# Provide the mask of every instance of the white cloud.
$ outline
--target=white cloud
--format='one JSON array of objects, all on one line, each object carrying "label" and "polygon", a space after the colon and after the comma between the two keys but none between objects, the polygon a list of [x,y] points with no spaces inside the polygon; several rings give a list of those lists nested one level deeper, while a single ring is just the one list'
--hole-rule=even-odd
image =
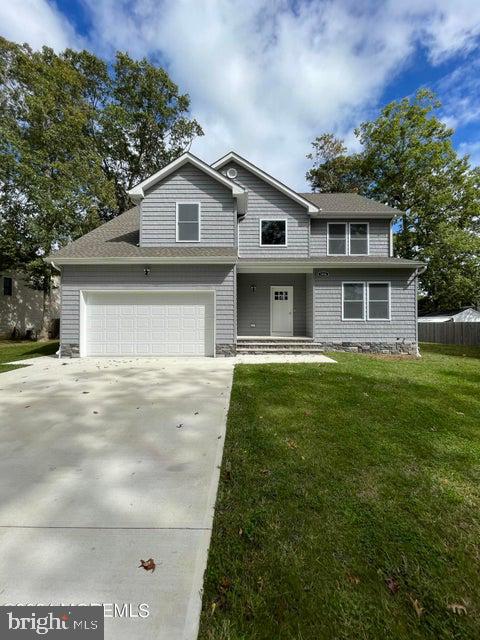
[{"label": "white cloud", "polygon": [[[465,0],[391,0],[381,3],[374,0],[321,0],[175,0],[82,0],[91,21],[90,47],[108,57],[116,49],[127,50],[133,56],[147,56],[167,66],[174,80],[191,95],[193,113],[203,126],[206,135],[194,142],[192,150],[211,162],[232,148],[294,187],[303,188],[310,143],[319,132],[334,131],[352,141],[352,126],[371,113],[386,85],[409,64],[418,46],[424,46],[433,64],[472,48],[480,31],[480,2]],[[17,3],[25,14],[27,6],[43,7],[53,24],[54,38],[59,41],[63,32],[59,16],[45,0],[24,0]],[[43,36],[31,26],[23,31],[27,40],[31,29],[37,43]],[[63,38],[71,40],[68,23]]]},{"label": "white cloud", "polygon": [[24,0],[18,1],[6,0],[0,3],[0,34],[11,41],[22,43],[26,42],[36,49],[44,45],[49,46],[56,50],[61,50],[67,47],[74,47],[78,45],[80,40],[66,18],[47,0]]},{"label": "white cloud", "polygon": [[467,153],[470,157],[470,163],[474,166],[480,166],[480,141],[473,142],[464,142],[460,144],[458,150],[461,155],[466,155]]}]

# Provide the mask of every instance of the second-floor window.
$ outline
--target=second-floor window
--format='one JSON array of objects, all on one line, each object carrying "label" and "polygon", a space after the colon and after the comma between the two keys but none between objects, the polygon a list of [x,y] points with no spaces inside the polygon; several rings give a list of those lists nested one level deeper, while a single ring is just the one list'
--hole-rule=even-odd
[{"label": "second-floor window", "polygon": [[368,223],[360,222],[342,223],[328,223],[328,229],[327,233],[328,239],[328,255],[369,255],[369,236]]},{"label": "second-floor window", "polygon": [[260,220],[260,243],[262,246],[267,245],[286,246],[287,242],[287,224],[286,220]]},{"label": "second-floor window", "polygon": [[177,203],[176,220],[176,238],[177,242],[200,242],[200,203],[181,203]]}]

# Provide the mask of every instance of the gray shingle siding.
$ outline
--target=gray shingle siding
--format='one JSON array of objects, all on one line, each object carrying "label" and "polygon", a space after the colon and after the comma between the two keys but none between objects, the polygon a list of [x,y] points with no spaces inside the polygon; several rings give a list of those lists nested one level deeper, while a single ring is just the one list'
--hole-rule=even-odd
[{"label": "gray shingle siding", "polygon": [[[185,165],[148,191],[141,203],[140,245],[144,247],[165,245],[186,246],[236,246],[236,214],[234,210],[234,200],[230,190],[197,168],[190,165]],[[176,243],[176,202],[191,201],[201,203],[201,243]]]},{"label": "gray shingle siding", "polygon": [[230,265],[151,265],[149,278],[144,277],[143,265],[112,265],[108,266],[78,265],[72,266],[66,265],[62,269],[61,306],[61,343],[79,345],[80,313],[80,289],[132,290],[177,290],[214,289],[216,293],[216,344],[232,344],[236,341],[235,320],[235,267]]},{"label": "gray shingle siding", "polygon": [[[306,278],[305,274],[292,274],[272,273],[270,274],[238,274],[237,309],[238,335],[245,336],[255,336],[270,335],[270,286],[294,286],[293,333],[297,336],[305,336],[306,328]],[[255,292],[251,291],[251,284],[256,286]],[[250,324],[255,324],[254,328]]]},{"label": "gray shingle siding", "polygon": [[[224,174],[230,167],[234,167],[238,174],[235,181],[248,190],[248,201],[247,214],[239,221],[238,230],[239,255],[243,257],[293,257],[304,258],[308,257],[309,247],[309,216],[306,209],[267,183],[233,161],[221,169]],[[259,220],[263,219],[287,219],[288,247],[276,247],[260,246]]]},{"label": "gray shingle siding", "polygon": [[306,335],[313,338],[313,275],[309,273],[310,274],[306,274]]},{"label": "gray shingle siding", "polygon": [[[369,255],[376,256],[383,256],[388,257],[390,248],[390,220],[378,220],[365,218],[360,221],[369,223]],[[318,256],[327,256],[327,226],[328,222],[338,223],[341,222],[349,222],[349,219],[341,220],[327,220],[311,219],[310,253],[311,257]]]},{"label": "gray shingle siding", "polygon": [[[415,319],[416,299],[416,286],[413,271],[380,269],[350,271],[349,270],[330,270],[328,277],[321,277],[314,273],[313,301],[314,315],[314,339],[320,342],[376,342],[394,342],[401,340],[416,343],[416,323]],[[391,281],[391,321],[342,321],[342,284],[346,281]]]}]

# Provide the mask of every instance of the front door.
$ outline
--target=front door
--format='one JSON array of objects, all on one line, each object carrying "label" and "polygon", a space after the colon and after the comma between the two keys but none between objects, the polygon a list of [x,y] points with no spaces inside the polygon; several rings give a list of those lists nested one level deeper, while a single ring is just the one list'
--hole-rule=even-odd
[{"label": "front door", "polygon": [[271,286],[271,336],[293,336],[293,286]]}]

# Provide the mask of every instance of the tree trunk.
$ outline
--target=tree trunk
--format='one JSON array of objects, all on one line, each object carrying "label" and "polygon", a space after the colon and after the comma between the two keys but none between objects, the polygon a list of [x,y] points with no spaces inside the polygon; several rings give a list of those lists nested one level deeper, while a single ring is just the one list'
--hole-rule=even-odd
[{"label": "tree trunk", "polygon": [[50,299],[51,293],[50,289],[47,290],[44,286],[43,292],[42,315],[42,321],[40,330],[38,336],[38,341],[45,341],[49,339],[50,321],[50,316],[48,312],[50,308]]}]

